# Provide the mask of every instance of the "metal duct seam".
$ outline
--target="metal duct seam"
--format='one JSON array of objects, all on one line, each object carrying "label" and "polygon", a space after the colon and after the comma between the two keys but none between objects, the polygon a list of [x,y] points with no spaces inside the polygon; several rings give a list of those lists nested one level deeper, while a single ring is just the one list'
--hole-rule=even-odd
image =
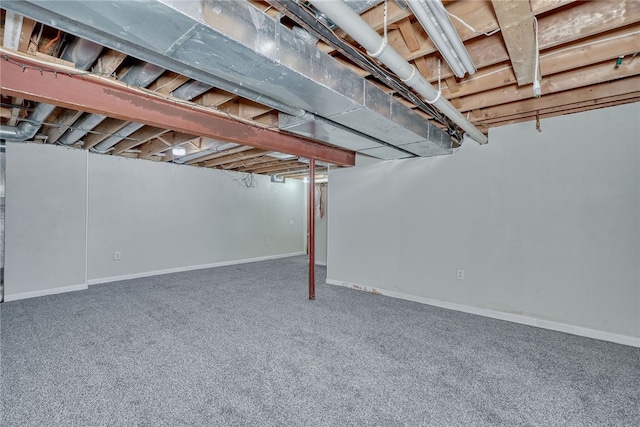
[{"label": "metal duct seam", "polygon": [[[35,108],[19,125],[14,127],[4,126],[0,127],[0,139],[4,139],[12,141],[25,141],[33,138],[45,120],[55,110],[55,105],[43,103],[39,103]],[[95,61],[102,51],[103,47],[86,39],[74,38],[66,48],[61,56],[63,60],[75,63],[77,69],[87,70]]]}]

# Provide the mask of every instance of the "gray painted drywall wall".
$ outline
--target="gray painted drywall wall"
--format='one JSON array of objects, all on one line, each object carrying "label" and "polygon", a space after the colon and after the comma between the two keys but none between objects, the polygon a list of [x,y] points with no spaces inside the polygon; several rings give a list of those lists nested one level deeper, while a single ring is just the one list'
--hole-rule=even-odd
[{"label": "gray painted drywall wall", "polygon": [[[234,173],[117,157],[89,154],[85,151],[41,144],[7,143],[6,260],[6,297],[35,293],[45,294],[70,286],[86,285],[87,281],[274,256],[303,252],[306,226],[304,188],[303,181],[288,180],[286,184],[271,183],[268,177],[256,176],[257,188],[242,188],[235,180],[241,176]],[[114,260],[114,251],[121,251],[121,260]]]},{"label": "gray painted drywall wall", "polygon": [[[488,146],[464,145],[456,155],[433,158],[390,161],[333,171],[331,177],[328,259],[328,280],[362,285],[411,295],[574,325],[638,338],[640,334],[640,103],[543,120],[541,134],[531,122],[491,129]],[[456,269],[465,269],[465,280],[456,280]]]},{"label": "gray painted drywall wall", "polygon": [[8,142],[6,150],[6,194],[5,295],[8,300],[13,295],[69,286],[85,285],[85,222],[87,157],[86,152],[47,145]]},{"label": "gray painted drywall wall", "polygon": [[[254,188],[243,188],[236,180],[242,176],[235,173],[115,157],[90,154],[89,159],[89,280],[176,268],[263,257],[304,251],[304,183],[289,179],[285,184],[271,183],[269,177],[255,176],[258,185]],[[114,260],[115,251],[121,252],[121,260]]]}]

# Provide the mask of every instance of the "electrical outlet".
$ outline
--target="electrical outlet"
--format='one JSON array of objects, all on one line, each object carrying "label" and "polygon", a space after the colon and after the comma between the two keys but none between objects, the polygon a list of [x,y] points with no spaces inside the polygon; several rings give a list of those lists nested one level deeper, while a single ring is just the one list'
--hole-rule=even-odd
[{"label": "electrical outlet", "polygon": [[265,238],[265,245],[268,246],[270,245],[270,240],[269,238]]},{"label": "electrical outlet", "polygon": [[114,254],[114,260],[121,260],[121,253],[120,251],[116,251]]},{"label": "electrical outlet", "polygon": [[289,226],[293,226],[294,225],[294,221],[295,220],[291,219],[289,221]]},{"label": "electrical outlet", "polygon": [[456,274],[457,281],[458,280],[464,280],[465,276],[465,272],[464,269],[457,269]]}]

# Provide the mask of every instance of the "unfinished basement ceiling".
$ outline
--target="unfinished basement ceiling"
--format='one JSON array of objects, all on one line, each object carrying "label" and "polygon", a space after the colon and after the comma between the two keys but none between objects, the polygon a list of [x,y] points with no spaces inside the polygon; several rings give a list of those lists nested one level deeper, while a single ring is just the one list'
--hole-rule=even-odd
[{"label": "unfinished basement ceiling", "polygon": [[[26,140],[90,149],[101,153],[251,173],[296,177],[307,174],[309,156],[323,161],[319,173],[330,167],[351,166],[356,152],[384,159],[444,155],[463,142],[464,130],[399,79],[384,64],[368,56],[359,43],[314,8],[316,2],[286,0],[190,1],[157,0],[118,2],[55,2],[18,0],[2,2],[2,136],[20,126],[32,125],[36,132]],[[521,2],[464,0],[443,2],[477,72],[456,77],[414,14],[404,0],[350,0],[346,3],[382,36],[386,3],[388,44],[420,72],[433,87],[441,86],[441,96],[486,136],[490,127],[545,118],[640,100],[640,1],[607,1],[530,0]],[[86,66],[71,58],[69,49],[80,40],[95,42],[100,54]],[[532,78],[539,75],[541,96],[534,97]],[[534,15],[538,27],[539,69],[536,75],[536,43]],[[46,116],[33,122],[37,112]]]}]

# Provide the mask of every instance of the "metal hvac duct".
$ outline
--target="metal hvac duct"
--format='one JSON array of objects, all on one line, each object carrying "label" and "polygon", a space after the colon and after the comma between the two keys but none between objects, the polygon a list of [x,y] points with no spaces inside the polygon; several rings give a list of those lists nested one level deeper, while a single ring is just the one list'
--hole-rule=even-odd
[{"label": "metal hvac duct", "polygon": [[[111,148],[119,142],[144,126],[144,124],[138,123],[130,123],[121,129],[115,134],[107,138],[95,146],[93,150],[100,152],[105,152]],[[191,81],[182,85],[172,93],[173,97],[183,100],[190,100],[206,92],[212,88],[212,86],[198,81]]]},{"label": "metal hvac duct", "polygon": [[[55,109],[54,105],[43,103],[39,103],[32,112],[16,127],[4,126],[0,127],[0,139],[15,141],[25,141],[33,138],[45,120]],[[61,56],[63,60],[75,63],[77,68],[83,70],[87,70],[95,61],[101,52],[103,47],[95,43],[88,40],[78,38],[74,38],[68,45]]]},{"label": "metal hvac duct", "polygon": [[[149,85],[165,72],[163,68],[147,63],[141,62],[130,67],[120,80],[122,82],[132,86],[145,87]],[[64,133],[57,143],[63,145],[73,145],[95,127],[107,118],[107,116],[98,114],[86,114],[73,124],[73,128]]]},{"label": "metal hvac duct", "polygon": [[111,2],[52,2],[41,0],[10,0],[2,2],[4,7],[79,36],[85,37],[112,48],[281,111],[281,127],[289,131],[382,158],[396,158],[417,155],[435,155],[451,153],[451,142],[448,135],[418,114],[315,47],[298,38],[293,32],[247,2],[237,1],[216,1],[188,2],[177,0],[124,1],[114,8]]},{"label": "metal hvac duct", "polygon": [[341,0],[309,0],[313,5],[337,25],[351,36],[366,49],[370,56],[374,57],[384,64],[408,85],[413,88],[479,143],[487,143],[487,137],[470,122],[447,100],[441,97],[440,93],[420,74],[414,66],[409,63],[357,14]]}]

